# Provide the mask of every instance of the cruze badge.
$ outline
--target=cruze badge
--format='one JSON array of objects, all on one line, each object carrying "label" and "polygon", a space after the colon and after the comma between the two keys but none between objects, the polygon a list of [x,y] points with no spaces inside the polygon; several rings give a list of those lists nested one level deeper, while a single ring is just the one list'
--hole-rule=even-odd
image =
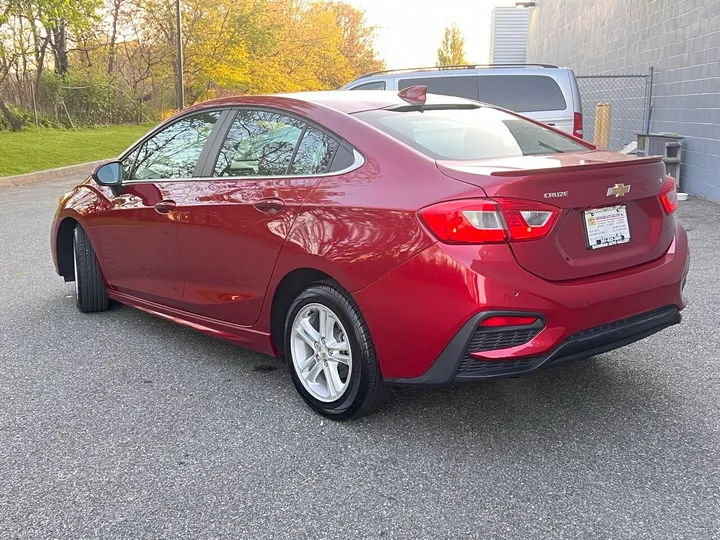
[{"label": "cruze badge", "polygon": [[631,186],[620,183],[621,184],[616,184],[612,187],[608,188],[607,193],[608,198],[611,196],[620,197],[630,192]]},{"label": "cruze badge", "polygon": [[558,192],[552,192],[546,193],[544,194],[544,198],[552,198],[567,197],[568,195],[568,191],[560,191]]}]

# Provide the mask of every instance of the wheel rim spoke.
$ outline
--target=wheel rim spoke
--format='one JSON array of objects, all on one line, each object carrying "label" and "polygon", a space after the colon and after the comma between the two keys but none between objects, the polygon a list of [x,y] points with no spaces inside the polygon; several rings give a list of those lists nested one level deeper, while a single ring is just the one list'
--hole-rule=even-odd
[{"label": "wheel rim spoke", "polygon": [[305,380],[311,383],[317,384],[317,379],[320,373],[323,372],[323,366],[319,363],[316,362],[314,366],[309,370],[303,373]]},{"label": "wheel rim spoke", "polygon": [[323,372],[325,377],[327,388],[330,398],[337,399],[338,395],[338,390],[342,388],[342,382],[339,377],[336,370],[333,370],[330,365],[331,364],[326,364],[323,368]]},{"label": "wheel rim spoke", "polygon": [[304,373],[308,371],[317,361],[315,354],[311,354],[308,358],[301,362],[299,362],[299,366],[300,370]]},{"label": "wheel rim spoke", "polygon": [[337,353],[333,353],[329,358],[328,362],[332,362],[336,364],[342,364],[348,366],[350,366],[350,357],[346,355],[344,355]]},{"label": "wheel rim spoke", "polygon": [[317,331],[312,326],[310,322],[309,318],[304,318],[296,328],[297,335],[308,345],[313,348],[318,341],[319,341],[320,337]]},{"label": "wheel rim spoke", "polygon": [[333,341],[326,344],[328,348],[335,352],[344,352],[349,351],[349,345],[347,341],[343,341],[339,342],[333,339]]}]

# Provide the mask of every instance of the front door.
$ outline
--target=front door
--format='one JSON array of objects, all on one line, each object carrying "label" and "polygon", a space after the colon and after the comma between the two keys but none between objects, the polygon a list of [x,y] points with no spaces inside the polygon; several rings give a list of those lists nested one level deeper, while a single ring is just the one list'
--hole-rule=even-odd
[{"label": "front door", "polygon": [[334,138],[296,118],[274,111],[255,109],[240,109],[233,121],[212,168],[206,169],[211,177],[198,179],[184,203],[179,226],[179,238],[181,262],[185,275],[185,291],[183,301],[186,309],[201,315],[241,325],[251,325],[258,319],[272,272],[285,239],[303,202],[328,170],[339,145]]},{"label": "front door", "polygon": [[182,118],[151,136],[123,159],[123,184],[116,190],[105,188],[110,205],[107,210],[101,211],[91,220],[93,238],[98,238],[98,254],[106,281],[113,289],[148,300],[176,306],[180,304],[183,292],[183,279],[178,244],[178,211],[189,194],[194,181],[195,171],[204,148],[221,115],[221,111],[209,111]]}]

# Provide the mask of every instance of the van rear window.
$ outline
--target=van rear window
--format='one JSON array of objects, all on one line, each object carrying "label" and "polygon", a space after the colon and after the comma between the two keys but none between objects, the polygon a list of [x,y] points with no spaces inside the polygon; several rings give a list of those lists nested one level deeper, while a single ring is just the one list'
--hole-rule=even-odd
[{"label": "van rear window", "polygon": [[567,104],[560,88],[555,80],[551,77],[539,75],[480,75],[479,80],[480,93],[479,100],[483,102],[491,104],[517,112],[556,111],[563,111],[567,109]]},{"label": "van rear window", "polygon": [[470,108],[427,108],[423,110],[391,109],[379,109],[360,112],[353,115],[358,118],[433,159],[440,160],[475,160],[584,151],[589,149],[569,137],[510,113],[488,107]]},{"label": "van rear window", "polygon": [[398,81],[398,89],[401,90],[410,86],[421,85],[427,87],[429,93],[459,97],[470,99],[477,101],[478,97],[477,77],[473,75],[461,75],[457,76],[433,77],[402,79]]}]

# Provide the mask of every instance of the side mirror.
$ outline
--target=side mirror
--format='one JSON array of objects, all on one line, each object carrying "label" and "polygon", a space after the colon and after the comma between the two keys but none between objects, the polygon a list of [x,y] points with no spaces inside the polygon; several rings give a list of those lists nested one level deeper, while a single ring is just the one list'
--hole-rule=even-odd
[{"label": "side mirror", "polygon": [[121,184],[122,180],[122,169],[121,162],[117,161],[114,161],[100,165],[96,168],[92,174],[93,180],[97,183],[104,186],[117,186]]}]

